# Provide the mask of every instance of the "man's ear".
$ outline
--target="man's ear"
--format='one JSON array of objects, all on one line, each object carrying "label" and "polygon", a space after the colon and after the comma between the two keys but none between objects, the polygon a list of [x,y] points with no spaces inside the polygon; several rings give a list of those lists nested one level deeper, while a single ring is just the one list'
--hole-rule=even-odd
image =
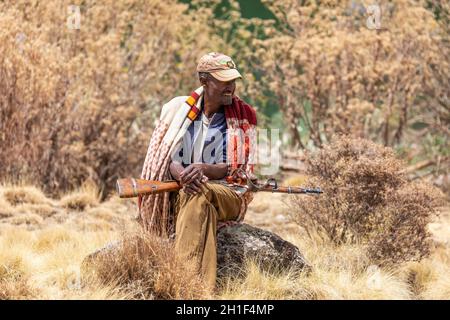
[{"label": "man's ear", "polygon": [[206,74],[203,74],[199,75],[199,80],[202,86],[206,86],[208,81],[208,76]]}]

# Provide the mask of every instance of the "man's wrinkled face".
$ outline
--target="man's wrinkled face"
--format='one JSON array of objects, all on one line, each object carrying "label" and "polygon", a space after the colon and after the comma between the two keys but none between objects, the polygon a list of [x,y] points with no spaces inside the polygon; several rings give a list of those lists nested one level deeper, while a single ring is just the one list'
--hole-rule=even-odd
[{"label": "man's wrinkled face", "polygon": [[217,101],[222,105],[230,105],[232,102],[232,97],[234,94],[236,86],[235,80],[228,81],[226,82],[217,80],[213,76],[209,76],[205,90],[208,97],[212,98]]}]

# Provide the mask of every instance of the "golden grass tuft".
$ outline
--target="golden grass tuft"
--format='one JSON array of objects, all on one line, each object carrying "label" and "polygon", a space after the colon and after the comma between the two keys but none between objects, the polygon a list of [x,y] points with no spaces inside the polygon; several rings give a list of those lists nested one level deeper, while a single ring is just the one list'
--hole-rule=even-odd
[{"label": "golden grass tuft", "polygon": [[185,261],[180,261],[175,254],[173,244],[163,239],[153,236],[127,235],[107,249],[90,256],[83,263],[83,272],[88,282],[93,279],[104,284],[120,288],[124,292],[130,294],[135,298],[154,299],[203,299],[208,297],[210,293],[202,280],[194,271],[193,265]]},{"label": "golden grass tuft", "polygon": [[438,246],[433,253],[432,259],[427,259],[425,262],[426,269],[421,272],[425,275],[419,275],[419,279],[425,279],[422,283],[423,291],[420,296],[423,299],[441,299],[450,300],[450,257],[449,242],[444,246]]},{"label": "golden grass tuft", "polygon": [[32,226],[37,225],[41,225],[44,221],[44,220],[40,215],[33,213],[25,213],[21,214],[16,214],[13,216],[4,220],[6,222],[13,225],[28,225]]},{"label": "golden grass tuft", "polygon": [[92,184],[85,184],[79,189],[64,196],[60,201],[60,205],[65,208],[80,211],[84,211],[84,210],[98,205],[100,201],[100,197],[98,188]]},{"label": "golden grass tuft", "polygon": [[1,191],[1,195],[7,202],[13,206],[16,206],[20,204],[38,204],[40,205],[47,204],[47,205],[51,203],[50,199],[47,198],[42,191],[37,188],[32,186],[8,185],[10,186],[2,186]]},{"label": "golden grass tuft", "polygon": [[94,221],[98,223],[106,223],[110,224],[110,227],[114,228],[115,225],[123,226],[125,228],[129,227],[130,223],[130,215],[125,214],[125,212],[122,214],[118,213],[120,206],[116,205],[112,203],[102,203],[100,206],[93,208],[87,210],[85,214],[87,216]]},{"label": "golden grass tuft", "polygon": [[303,277],[299,278],[299,285],[305,288],[307,295],[298,298],[303,299],[410,299],[414,296],[410,292],[408,284],[396,275],[392,269],[379,267],[374,265],[367,250],[367,246],[359,244],[348,244],[338,246],[331,242],[318,239],[310,239],[306,237],[296,236],[292,235],[290,239],[293,243],[297,244],[301,250],[309,260],[313,267],[313,271],[309,277]]},{"label": "golden grass tuft", "polygon": [[253,204],[251,208],[252,210],[253,211],[257,213],[261,213],[266,211],[270,209],[270,207],[269,200],[265,201],[260,201],[257,203]]},{"label": "golden grass tuft", "polygon": [[410,289],[417,299],[422,298],[422,295],[429,285],[437,280],[438,277],[435,262],[429,259],[425,259],[420,262],[411,262],[407,263],[401,268],[397,272],[402,279],[409,285]]},{"label": "golden grass tuft", "polygon": [[0,278],[0,300],[7,300],[30,299],[34,299],[39,297],[39,293],[37,289],[33,288],[29,283],[29,279],[21,276],[17,276],[8,279]]},{"label": "golden grass tuft", "polygon": [[269,300],[278,299],[296,299],[303,294],[304,289],[298,286],[296,282],[296,277],[294,274],[287,272],[283,274],[266,272],[262,271],[257,262],[248,259],[243,266],[244,269],[242,273],[246,275],[244,279],[236,278],[227,278],[219,280],[219,293],[217,298],[222,299],[265,299]]},{"label": "golden grass tuft", "polygon": [[450,270],[447,269],[445,273],[439,275],[436,281],[430,283],[426,286],[422,296],[423,299],[432,300],[450,300]]},{"label": "golden grass tuft", "polygon": [[121,293],[115,288],[93,283],[94,286],[83,288],[80,282],[80,264],[84,257],[91,252],[119,235],[109,231],[87,232],[76,231],[73,225],[68,223],[63,225],[43,225],[39,230],[29,230],[16,226],[2,227],[0,242],[0,299],[27,299],[31,298],[48,299],[124,299],[130,297]]},{"label": "golden grass tuft", "polygon": [[15,207],[15,211],[17,212],[30,213],[34,213],[41,216],[41,217],[46,218],[51,216],[56,213],[57,213],[57,209],[55,206],[48,204],[22,204]]},{"label": "golden grass tuft", "polygon": [[49,227],[43,230],[39,233],[39,237],[32,243],[32,247],[34,251],[41,252],[47,252],[53,250],[62,244],[67,243],[71,243],[77,240],[77,233],[71,230],[66,229],[61,226],[55,226],[53,227]]},{"label": "golden grass tuft", "polygon": [[5,198],[0,197],[0,219],[12,216],[14,212],[14,209],[9,202],[4,199]]}]

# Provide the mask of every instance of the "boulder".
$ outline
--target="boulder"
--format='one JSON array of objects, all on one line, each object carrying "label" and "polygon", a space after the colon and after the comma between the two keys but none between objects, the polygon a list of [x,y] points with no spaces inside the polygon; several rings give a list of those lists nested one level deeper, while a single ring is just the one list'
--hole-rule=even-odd
[{"label": "boulder", "polygon": [[243,223],[221,228],[218,233],[217,240],[218,277],[236,275],[242,270],[242,265],[247,258],[256,261],[263,270],[275,272],[289,270],[294,272],[305,271],[309,271],[311,268],[309,264],[296,246],[271,232]]}]

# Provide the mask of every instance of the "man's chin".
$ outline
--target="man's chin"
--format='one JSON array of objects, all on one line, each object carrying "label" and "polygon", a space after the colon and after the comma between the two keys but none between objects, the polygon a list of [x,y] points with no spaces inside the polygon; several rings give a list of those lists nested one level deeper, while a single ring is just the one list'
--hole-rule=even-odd
[{"label": "man's chin", "polygon": [[229,97],[223,97],[222,100],[222,105],[231,105],[232,103],[232,98],[231,96]]}]

